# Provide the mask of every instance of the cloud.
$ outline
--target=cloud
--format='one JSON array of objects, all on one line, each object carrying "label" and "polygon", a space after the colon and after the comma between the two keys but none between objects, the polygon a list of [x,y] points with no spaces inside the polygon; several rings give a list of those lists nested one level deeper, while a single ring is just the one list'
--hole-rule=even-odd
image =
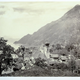
[{"label": "cloud", "polygon": [[26,10],[23,8],[13,8],[14,11],[17,11],[22,12]]},{"label": "cloud", "polygon": [[0,11],[0,15],[1,15],[5,14],[5,11]]},{"label": "cloud", "polygon": [[5,6],[0,6],[0,8],[5,8]]},{"label": "cloud", "polygon": [[34,9],[30,7],[26,8],[21,7],[23,8],[20,7],[16,7],[12,9],[14,10],[14,12],[24,13],[32,15],[37,15],[41,14],[45,12],[45,10],[39,9]]}]

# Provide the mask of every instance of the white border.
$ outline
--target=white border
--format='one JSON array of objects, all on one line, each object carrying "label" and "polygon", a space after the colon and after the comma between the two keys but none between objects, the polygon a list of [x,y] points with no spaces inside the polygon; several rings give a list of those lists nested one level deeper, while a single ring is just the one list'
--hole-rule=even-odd
[{"label": "white border", "polygon": [[80,80],[80,77],[1,77],[0,80]]},{"label": "white border", "polygon": [[0,0],[0,2],[26,2],[24,1],[31,2],[37,2],[35,1],[40,2],[44,2],[45,1],[45,2],[56,1],[54,2],[59,1],[65,1],[63,2],[67,1],[71,2],[72,1],[80,1],[80,0],[4,0]]},{"label": "white border", "polygon": [[[0,77],[0,80],[80,80],[80,78],[78,77]],[[67,1],[71,1],[69,2],[74,1],[80,1],[80,0],[0,0],[0,2],[26,2],[24,1],[29,2],[37,2],[35,1],[40,2],[45,2],[56,1],[54,2],[59,1],[61,1],[59,2],[64,1],[64,2]]]}]

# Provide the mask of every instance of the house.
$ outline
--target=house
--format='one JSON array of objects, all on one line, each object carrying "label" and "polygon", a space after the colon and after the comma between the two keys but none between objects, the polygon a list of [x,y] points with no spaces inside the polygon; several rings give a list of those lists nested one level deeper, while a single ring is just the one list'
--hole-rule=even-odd
[{"label": "house", "polygon": [[19,58],[17,54],[11,54],[12,58],[14,59]]},{"label": "house", "polygon": [[4,51],[0,50],[0,54],[3,54],[3,52]]},{"label": "house", "polygon": [[56,63],[58,63],[52,58],[50,58],[46,60],[46,64],[49,65]]},{"label": "house", "polygon": [[60,64],[61,63],[63,63],[67,64],[68,60],[67,56],[63,56],[61,55],[59,59]]},{"label": "house", "polygon": [[77,59],[75,60],[76,64],[76,69],[80,69],[80,59]]},{"label": "house", "polygon": [[13,61],[13,63],[17,62],[19,58],[20,57],[16,54],[11,54]]},{"label": "house", "polygon": [[22,62],[22,66],[21,70],[25,70],[25,66]]},{"label": "house", "polygon": [[20,53],[19,51],[18,56],[21,57],[23,53],[21,51]]},{"label": "house", "polygon": [[68,59],[68,56],[69,54],[67,50],[63,48],[64,49],[62,49],[58,51],[59,57],[59,62],[62,63],[67,63]]},{"label": "house", "polygon": [[14,71],[19,70],[20,70],[23,69],[21,70],[25,69],[24,66],[25,65],[21,62],[16,62],[13,67],[13,69]]},{"label": "house", "polygon": [[50,54],[50,58],[51,58],[53,63],[58,63],[59,61],[59,55],[57,54]]},{"label": "house", "polygon": [[31,51],[24,54],[24,61],[31,59],[29,58],[32,57],[32,52]]},{"label": "house", "polygon": [[27,69],[32,66],[33,66],[33,65],[35,62],[35,60],[33,56],[33,52],[30,50],[28,50],[24,55],[24,61],[25,65],[27,68]]},{"label": "house", "polygon": [[68,60],[73,60],[71,59],[75,60],[76,58],[73,54],[69,54],[68,56]]}]

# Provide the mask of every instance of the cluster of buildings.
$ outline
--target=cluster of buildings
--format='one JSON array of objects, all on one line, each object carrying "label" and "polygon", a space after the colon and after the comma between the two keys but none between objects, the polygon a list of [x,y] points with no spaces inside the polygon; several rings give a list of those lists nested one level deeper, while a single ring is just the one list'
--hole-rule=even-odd
[{"label": "cluster of buildings", "polygon": [[[71,52],[68,52],[62,45],[62,48],[58,50],[53,48],[54,47],[49,44],[49,43],[45,43],[47,44],[41,46],[40,49],[40,50],[44,55],[45,53],[46,59],[48,62],[48,64],[61,63],[63,63],[68,64],[68,63],[71,59],[75,59],[75,58],[72,53],[71,55]],[[54,51],[50,52],[50,50],[51,49]]]},{"label": "cluster of buildings", "polygon": [[16,68],[21,70],[30,69],[30,67],[34,66],[35,60],[35,59],[40,57],[41,58],[46,60],[46,63],[50,65],[51,64],[57,63],[61,63],[68,64],[68,62],[72,59],[74,59],[77,63],[78,67],[80,63],[80,60],[79,59],[75,59],[75,57],[70,53],[72,52],[68,52],[64,47],[65,46],[61,46],[62,48],[58,50],[54,49],[54,46],[52,46],[48,43],[44,44],[41,46],[37,48],[36,47],[26,48],[21,46],[18,50],[14,51],[16,52],[11,54],[14,61],[13,60],[13,65],[12,65],[14,69],[12,70],[16,69]]}]

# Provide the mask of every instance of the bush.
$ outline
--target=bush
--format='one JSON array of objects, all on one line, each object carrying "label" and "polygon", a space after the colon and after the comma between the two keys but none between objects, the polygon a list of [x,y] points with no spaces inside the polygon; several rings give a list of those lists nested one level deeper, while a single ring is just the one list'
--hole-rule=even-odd
[{"label": "bush", "polygon": [[50,65],[52,69],[59,69],[63,70],[68,69],[67,65],[63,63],[55,63]]},{"label": "bush", "polygon": [[75,49],[75,46],[72,44],[67,44],[65,47],[66,50],[70,52],[72,49]]},{"label": "bush", "polygon": [[58,50],[62,49],[61,44],[56,44],[56,49]]},{"label": "bush", "polygon": [[47,65],[45,62],[45,60],[40,58],[37,58],[35,61],[35,65],[36,65],[42,68],[46,67]]},{"label": "bush", "polygon": [[14,52],[14,48],[9,45],[5,44],[7,43],[7,40],[5,40],[2,38],[0,38],[0,50],[2,50],[2,54],[0,54],[0,76],[4,68],[3,65],[4,63],[5,65],[6,70],[10,65],[11,67],[11,65],[13,61],[11,54],[11,52]]},{"label": "bush", "polygon": [[75,60],[70,60],[68,64],[68,69],[73,72],[76,68],[76,64]]}]

